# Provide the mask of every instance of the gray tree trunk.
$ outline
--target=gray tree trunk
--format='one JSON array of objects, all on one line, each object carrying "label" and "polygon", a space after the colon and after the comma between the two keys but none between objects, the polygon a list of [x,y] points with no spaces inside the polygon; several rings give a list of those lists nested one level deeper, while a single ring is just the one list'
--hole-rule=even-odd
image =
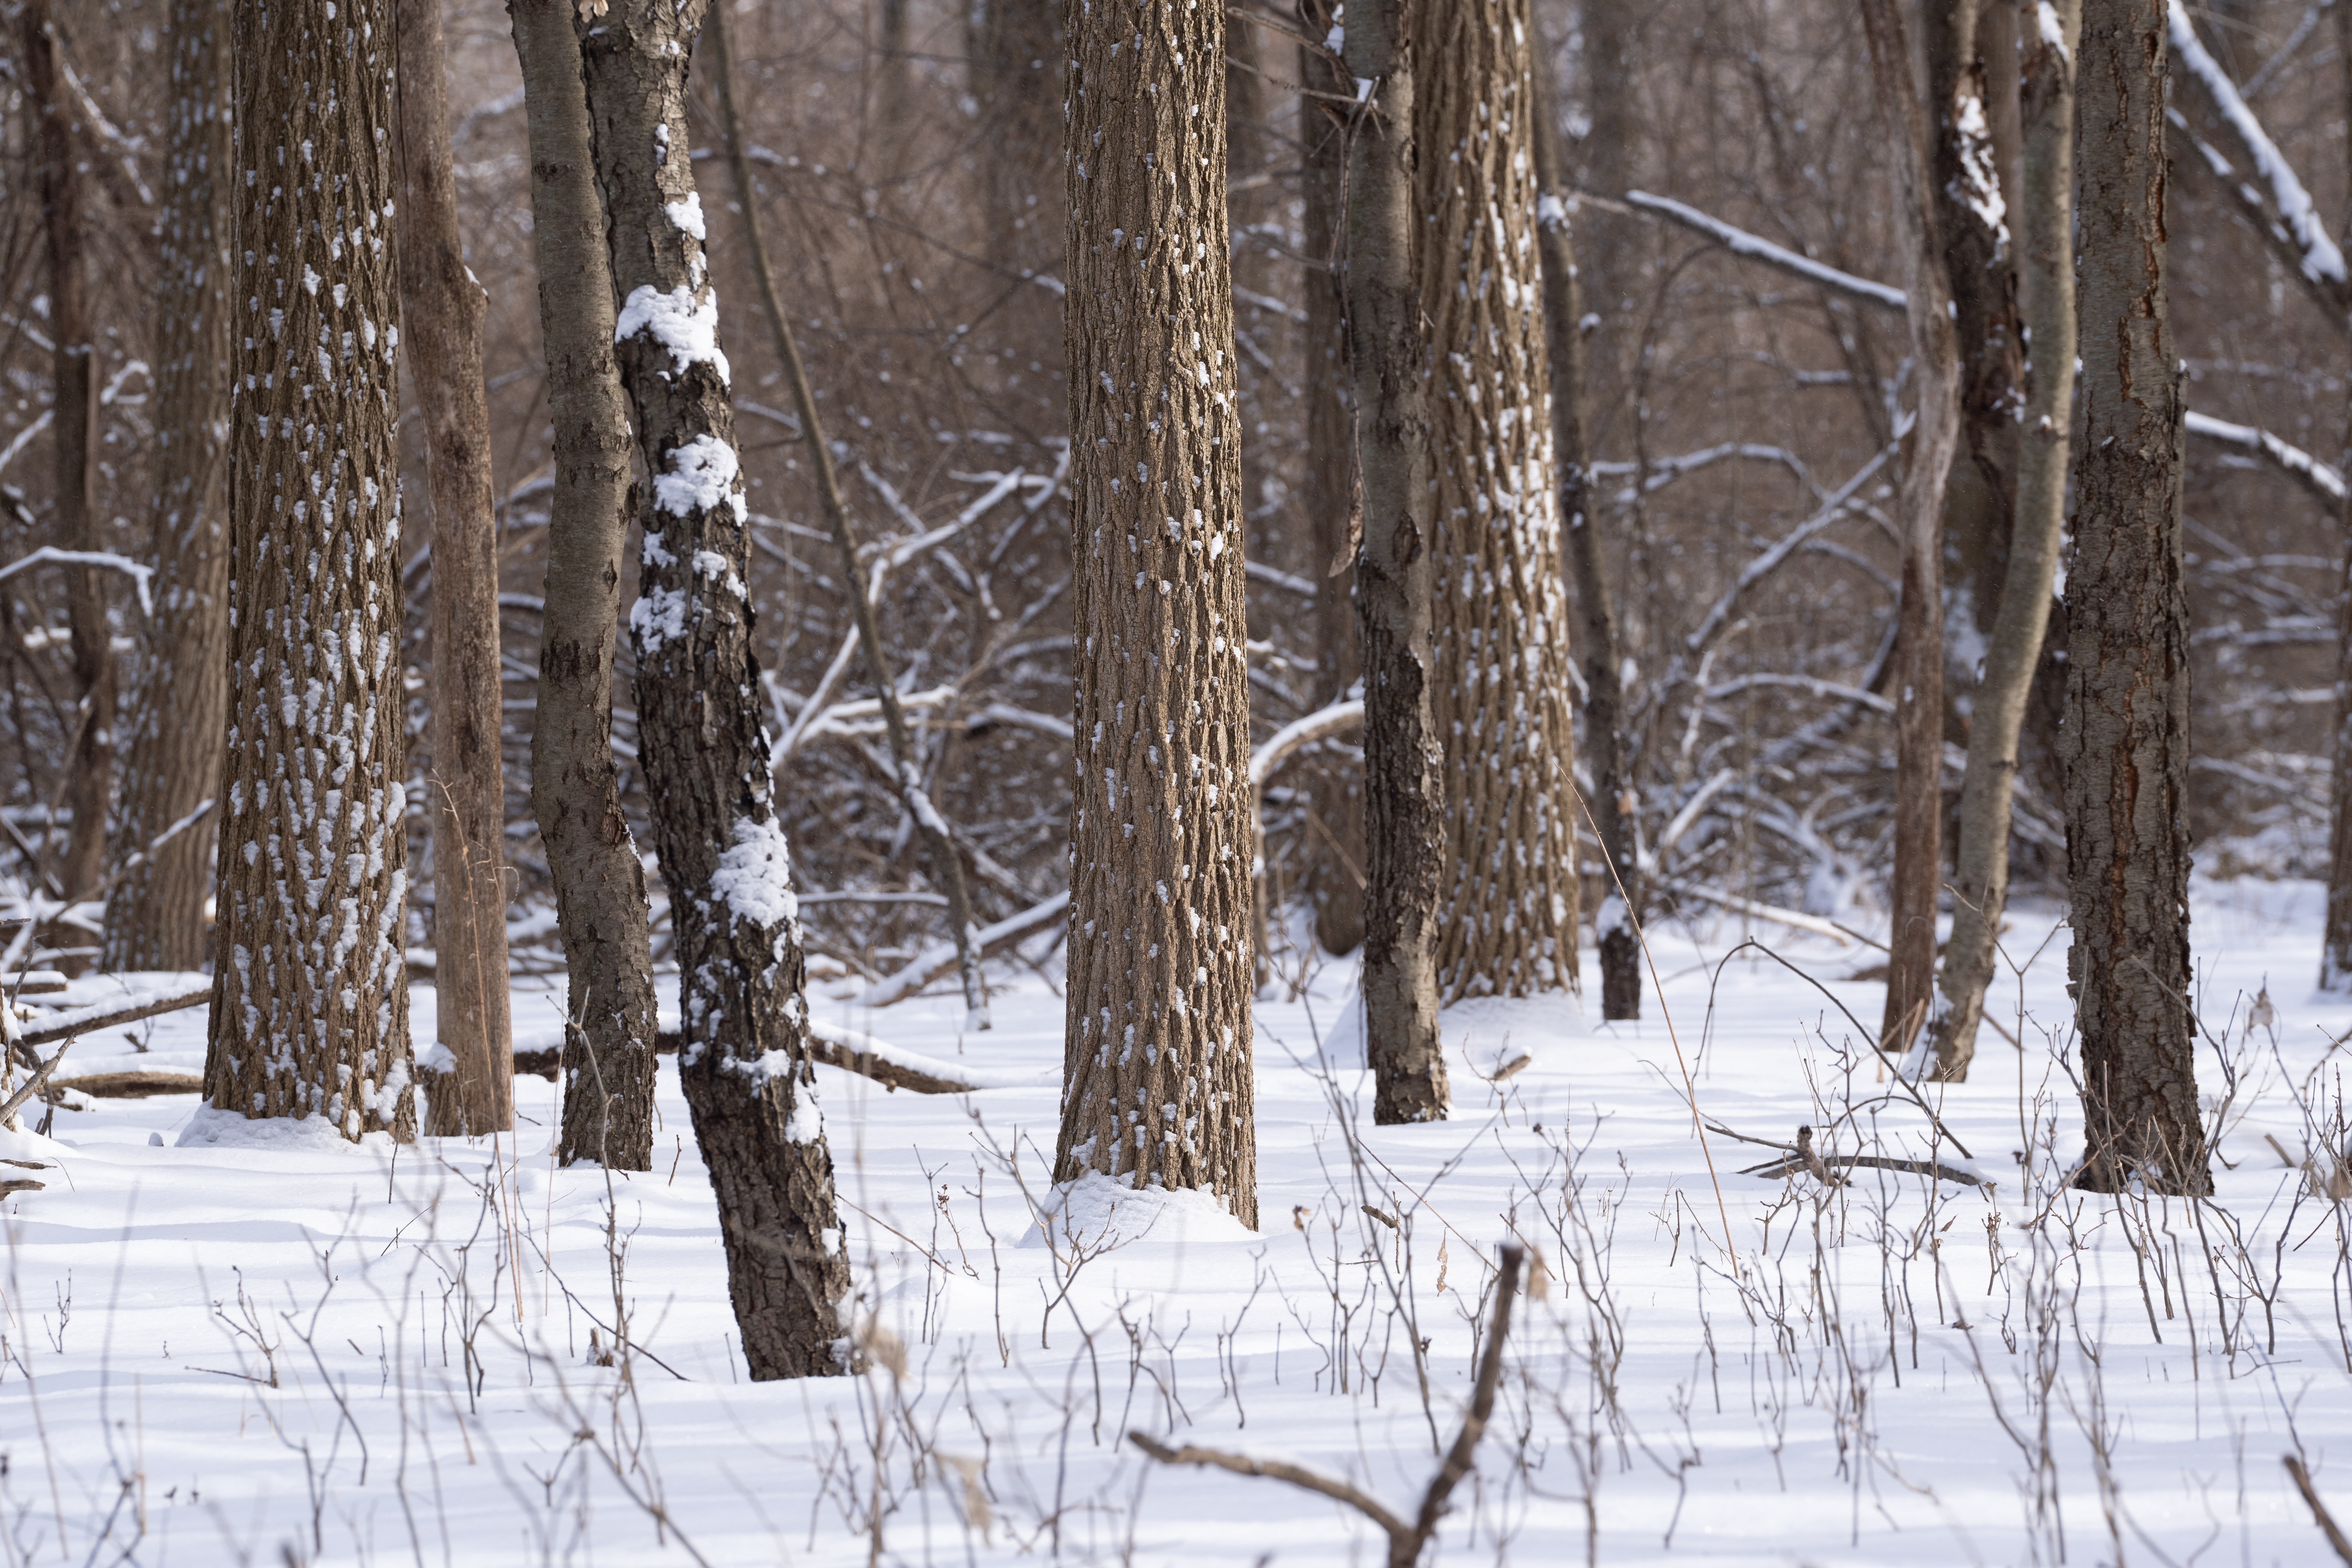
[{"label": "gray tree trunk", "polygon": [[2066,585],[2069,644],[2064,753],[2073,933],[2068,969],[2075,1002],[2087,1147],[2081,1185],[2110,1191],[2135,1178],[2168,1194],[2209,1194],[2212,1188],[2194,1082],[2188,915],[2189,656],[2181,522],[2184,400],[2167,300],[2165,101],[2168,45],[2165,0],[2085,0],[2078,59],[2082,310],[2079,349],[2085,437],[2077,462],[2077,510]]}]

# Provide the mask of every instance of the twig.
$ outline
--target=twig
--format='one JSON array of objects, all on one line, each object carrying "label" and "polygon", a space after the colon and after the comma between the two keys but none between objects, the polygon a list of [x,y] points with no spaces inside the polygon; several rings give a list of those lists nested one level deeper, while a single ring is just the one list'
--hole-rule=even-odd
[{"label": "twig", "polygon": [[2348,1542],[2316,1493],[2303,1462],[2294,1454],[2283,1455],[2284,1466],[2312,1511],[2317,1523],[2338,1558],[2347,1564],[2352,1564],[2352,1542]]},{"label": "twig", "polygon": [[5,1126],[22,1105],[35,1096],[54,1072],[73,1042],[69,1038],[28,1078],[27,1081],[0,1105],[0,1126]]}]

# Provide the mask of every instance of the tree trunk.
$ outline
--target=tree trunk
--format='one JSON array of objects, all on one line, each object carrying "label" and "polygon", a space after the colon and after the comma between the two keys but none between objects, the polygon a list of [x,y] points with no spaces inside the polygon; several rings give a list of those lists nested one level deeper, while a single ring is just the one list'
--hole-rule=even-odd
[{"label": "tree trunk", "polygon": [[[1315,607],[1316,700],[1320,707],[1343,700],[1361,677],[1352,581],[1357,517],[1356,468],[1344,309],[1342,234],[1346,142],[1344,121],[1330,100],[1314,94],[1347,95],[1344,75],[1322,50],[1302,46],[1297,49],[1300,79],[1308,90],[1299,100],[1303,194],[1303,391],[1307,453],[1297,497],[1306,518],[1318,590]],[[1307,881],[1318,942],[1328,952],[1344,955],[1364,941],[1363,809],[1360,769],[1325,764],[1315,773]],[[1300,0],[1297,23],[1306,37],[1322,41],[1333,24],[1325,0]]]},{"label": "tree trunk", "polygon": [[[1643,0],[1584,0],[1580,6],[1590,127],[1580,145],[1583,187],[1619,199],[1640,179],[1645,128],[1635,96],[1643,61],[1642,30],[1652,7]],[[1588,438],[1604,435],[1619,398],[1636,338],[1633,294],[1639,282],[1642,238],[1631,219],[1601,212],[1588,224],[1582,259],[1586,269],[1585,304],[1597,317],[1588,347],[1589,411],[1596,426]]]},{"label": "tree trunk", "polygon": [[900,704],[896,679],[882,642],[856,534],[802,358],[781,300],[757,215],[756,197],[735,104],[730,45],[722,4],[709,10],[706,27],[712,47],[723,138],[742,214],[747,247],[778,359],[789,381],[824,510],[834,537],[860,644],[883,718],[900,802],[923,842],[933,878],[945,892],[951,942],[955,947],[969,1028],[990,1028],[984,974],[971,939],[975,928],[961,858],[947,824],[925,792]]},{"label": "tree trunk", "polygon": [[987,257],[992,264],[1015,273],[1051,268],[1060,230],[1053,192],[1059,183],[1062,45],[1058,7],[1050,0],[974,0],[967,22],[969,79],[986,130],[979,173]]},{"label": "tree trunk", "polygon": [[1582,665],[1586,688],[1585,740],[1592,792],[1587,802],[1609,877],[1595,923],[1601,971],[1603,1019],[1638,1020],[1642,993],[1638,935],[1640,870],[1624,809],[1626,745],[1621,647],[1615,612],[1591,503],[1591,456],[1585,418],[1583,310],[1570,210],[1559,193],[1557,92],[1548,91],[1556,68],[1548,60],[1539,67],[1535,134],[1537,175],[1541,199],[1538,234],[1543,274],[1545,324],[1550,379],[1550,426],[1559,489],[1559,514],[1564,521],[1583,637]]},{"label": "tree trunk", "polygon": [[231,462],[231,630],[226,787],[220,837],[218,958],[205,1079],[211,1107],[256,1118],[323,1116],[347,1139],[382,1131],[405,1141],[416,1129],[402,934],[406,881],[398,506],[395,266],[389,216],[395,195],[392,152],[393,19],[388,0],[271,0],[241,12],[236,69],[237,394]]},{"label": "tree trunk", "polygon": [[2072,244],[2074,121],[2073,54],[2079,34],[2081,0],[2051,0],[2058,40],[2036,27],[2026,59],[2019,278],[2027,329],[2043,348],[2031,366],[2008,563],[1970,721],[1954,881],[1954,925],[1939,979],[1946,1008],[1934,1026],[1937,1075],[1947,1081],[1965,1081],[1997,956],[1997,941],[2008,888],[2011,794],[2019,773],[2020,737],[2044,643],[2064,512],[2077,334]]},{"label": "tree trunk", "polygon": [[2087,0],[2079,50],[2082,304],[2079,349],[2085,435],[2077,465],[2077,510],[2066,586],[2069,647],[2064,752],[2073,935],[2068,968],[2076,1005],[2087,1149],[2081,1185],[2110,1191],[2135,1178],[2168,1194],[2210,1194],[2211,1182],[2195,1090],[2188,922],[2189,658],[2181,521],[2184,400],[2167,300],[2165,96],[2168,46],[2164,0]]},{"label": "tree trunk", "polygon": [[538,697],[532,736],[532,805],[551,873],[568,979],[559,1157],[626,1170],[650,1168],[656,1018],[644,868],[620,806],[610,735],[620,568],[634,490],[630,479],[632,439],[614,351],[615,312],[580,52],[567,0],[509,0],[525,90],[532,183],[532,226],[552,430],[553,477]]},{"label": "tree trunk", "polygon": [[[162,227],[158,310],[156,574],[147,667],[127,752],[116,861],[121,865],[213,799],[219,791],[227,710],[228,574],[226,448],[231,399],[231,185],[225,175],[233,155],[231,20],[225,0],[174,0],[170,16],[172,90],[168,110],[167,205]],[[204,906],[212,888],[217,805],[124,873],[108,901],[102,965],[110,972],[198,969],[207,954]]]},{"label": "tree trunk", "polygon": [[1375,1078],[1375,1121],[1381,1125],[1445,1119],[1449,1096],[1438,1025],[1435,916],[1444,845],[1444,757],[1432,712],[1433,563],[1425,367],[1413,250],[1415,221],[1412,143],[1415,87],[1401,0],[1360,0],[1345,37],[1345,68],[1370,89],[1360,95],[1350,140],[1346,238],[1348,315],[1352,350],[1362,513],[1356,584],[1365,673],[1366,927],[1361,972],[1367,1058]]},{"label": "tree trunk", "polygon": [[[29,0],[22,16],[26,74],[37,123],[38,176],[50,267],[50,328],[56,341],[53,352],[56,536],[62,548],[86,552],[104,548],[95,502],[98,392],[88,306],[85,218],[69,100],[48,0]],[[71,658],[80,703],[62,796],[70,817],[68,846],[57,879],[69,901],[96,897],[102,880],[113,775],[116,683],[103,589],[96,568],[66,567]]]},{"label": "tree trunk", "polygon": [[458,227],[446,97],[441,0],[395,0],[399,58],[398,111],[402,195],[397,214],[404,339],[425,430],[433,516],[430,626],[431,773],[425,782],[433,857],[437,1047],[451,1059],[425,1073],[428,1133],[484,1135],[513,1128],[513,1071],[505,916],[503,769],[498,561],[481,335],[488,298],[467,267]]},{"label": "tree trunk", "polygon": [[1568,620],[1554,482],[1533,153],[1532,15],[1526,0],[1475,6],[1419,5],[1412,9],[1417,200],[1424,219],[1417,252],[1419,289],[1430,336],[1433,500],[1433,715],[1445,746],[1445,845],[1435,964],[1444,998],[1578,988],[1578,904]]},{"label": "tree trunk", "polygon": [[[2326,993],[2352,994],[2352,493],[2347,493],[2338,513],[2347,542],[2339,606],[2338,658],[2331,782],[2331,823],[2322,962],[2317,987]],[[2341,93],[2347,116],[2352,116],[2352,4],[2336,5]],[[2352,117],[2346,121],[2347,163],[2352,168]],[[2346,472],[2352,472],[2352,423],[2347,423]],[[2347,211],[2345,250],[2352,254],[2352,211]]]},{"label": "tree trunk", "polygon": [[1074,786],[1066,1075],[1055,1180],[1066,1183],[1097,1171],[1128,1184],[1208,1191],[1246,1226],[1257,1225],[1251,1025],[1254,821],[1244,622],[1245,610],[1224,144],[1224,15],[1221,7],[1167,8],[1146,0],[1094,0],[1070,8],[1066,243],[1077,752]]},{"label": "tree trunk", "polygon": [[631,614],[642,761],[678,952],[683,1036],[679,1072],[718,1199],[733,1306],[754,1380],[847,1372],[840,1306],[851,1285],[807,1040],[803,947],[785,838],[775,816],[765,711],[751,637],[748,525],[715,293],[709,283],[703,214],[692,177],[685,102],[691,47],[705,15],[699,0],[622,0],[599,17],[577,16],[614,289],[622,300],[615,354],[634,407],[647,485],[639,598]]}]

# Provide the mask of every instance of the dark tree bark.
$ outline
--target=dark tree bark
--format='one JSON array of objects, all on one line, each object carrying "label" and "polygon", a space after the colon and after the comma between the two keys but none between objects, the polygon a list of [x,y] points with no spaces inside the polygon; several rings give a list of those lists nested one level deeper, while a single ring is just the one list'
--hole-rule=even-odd
[{"label": "dark tree bark", "polygon": [[1244,621],[1245,609],[1224,143],[1224,14],[1220,6],[1165,7],[1150,0],[1075,0],[1065,13],[1070,56],[1066,139],[1074,634],[1077,652],[1066,1074],[1055,1180],[1066,1183],[1096,1171],[1129,1184],[1207,1191],[1250,1227],[1257,1225],[1251,1022],[1254,820]]},{"label": "dark tree bark", "polygon": [[2068,967],[2076,1006],[2087,1150],[2080,1184],[2110,1191],[2135,1178],[2168,1194],[2210,1194],[2211,1180],[2195,1089],[2188,921],[2189,656],[2181,524],[2184,396],[2168,321],[2165,228],[2167,19],[2164,0],[2087,0],[2078,53],[2083,444],[2077,462],[2077,510],[2066,587],[2069,646],[2064,752],[2073,935]]},{"label": "dark tree bark", "polygon": [[226,787],[220,829],[218,958],[205,1079],[211,1107],[253,1118],[322,1117],[349,1139],[381,1131],[405,1141],[416,1128],[402,934],[406,878],[399,540],[392,82],[394,35],[389,0],[251,0],[240,10],[236,69],[236,394],[231,465],[231,630]]},{"label": "dark tree bark", "polygon": [[1434,917],[1444,845],[1444,760],[1432,710],[1432,553],[1425,363],[1414,263],[1415,206],[1412,162],[1414,81],[1401,0],[1359,0],[1344,39],[1346,69],[1371,88],[1361,96],[1351,130],[1346,234],[1349,312],[1363,509],[1356,578],[1366,684],[1365,778],[1368,889],[1361,978],[1368,1059],[1375,1078],[1375,1121],[1381,1124],[1444,1120],[1449,1094],[1438,1028]]},{"label": "dark tree bark", "polygon": [[646,474],[640,595],[631,615],[642,759],[678,952],[683,1037],[679,1073],[718,1199],[731,1298],[754,1380],[847,1372],[840,1305],[851,1287],[806,1033],[803,955],[787,845],[776,816],[749,593],[749,533],[715,295],[709,282],[703,214],[691,171],[685,100],[692,45],[705,16],[699,0],[622,0],[598,17],[577,16],[614,284],[622,305],[614,335]]},{"label": "dark tree bark", "polygon": [[648,938],[648,900],[641,861],[621,808],[610,739],[619,575],[634,492],[630,480],[632,437],[614,352],[615,313],[579,45],[566,0],[510,0],[509,8],[524,83],[531,167],[533,236],[553,438],[553,476],[537,707],[532,730],[533,806],[553,880],[568,980],[560,1157],[627,1170],[650,1168],[656,1016]]},{"label": "dark tree bark", "polygon": [[440,0],[395,0],[399,41],[398,124],[402,192],[397,216],[404,342],[425,429],[433,521],[430,628],[431,771],[425,782],[433,857],[437,1044],[450,1059],[425,1073],[428,1133],[479,1135],[513,1128],[513,1070],[505,914],[505,818],[497,545],[481,338],[488,297],[467,269],[458,226],[447,117]]},{"label": "dark tree bark", "polygon": [[[158,310],[156,574],[146,668],[126,755],[115,860],[121,866],[215,798],[220,787],[227,695],[228,580],[226,440],[231,402],[231,287],[232,31],[226,0],[173,0],[169,21],[172,79]],[[109,971],[195,970],[206,958],[204,904],[212,890],[217,805],[121,875],[108,902],[102,965]]]},{"label": "dark tree bark", "polygon": [[[2338,513],[2347,541],[2339,613],[2338,657],[2331,781],[2331,826],[2319,990],[2336,994],[2352,993],[2352,493],[2347,493]],[[2338,4],[2336,8],[2341,95],[2347,114],[2352,114],[2352,5]],[[2347,169],[2352,169],[2352,118],[2346,121]],[[2346,472],[2352,472],[2352,423],[2347,423]],[[2352,254],[2352,209],[2347,209],[2346,250]]]},{"label": "dark tree bark", "polygon": [[1058,168],[1061,150],[1061,71],[1065,52],[1055,0],[974,0],[967,13],[968,78],[986,131],[979,172],[987,257],[993,264],[1017,273],[1051,268],[1061,232]]}]

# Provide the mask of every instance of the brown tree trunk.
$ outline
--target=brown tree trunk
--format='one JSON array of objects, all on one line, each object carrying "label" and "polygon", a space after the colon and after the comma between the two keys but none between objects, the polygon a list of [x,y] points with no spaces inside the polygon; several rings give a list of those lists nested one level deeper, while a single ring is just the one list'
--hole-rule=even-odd
[{"label": "brown tree trunk", "polygon": [[630,481],[632,437],[614,352],[615,313],[579,45],[566,0],[510,0],[509,8],[524,84],[532,182],[532,226],[552,430],[553,477],[538,695],[532,737],[532,805],[552,878],[568,979],[559,1157],[626,1170],[650,1168],[656,1016],[643,866],[621,808],[610,740],[619,576],[634,490]]},{"label": "brown tree trunk", "polygon": [[1077,694],[1065,1085],[1055,1180],[1099,1172],[1129,1184],[1208,1191],[1250,1227],[1257,1223],[1251,1028],[1254,821],[1244,622],[1245,610],[1224,144],[1224,14],[1220,6],[1166,7],[1147,0],[1091,0],[1070,8],[1066,265]]},{"label": "brown tree trunk", "polygon": [[1603,1019],[1639,1019],[1642,991],[1638,935],[1640,870],[1624,808],[1626,744],[1620,637],[1592,501],[1585,404],[1583,308],[1570,210],[1559,193],[1556,92],[1547,91],[1554,67],[1539,66],[1536,139],[1537,178],[1543,198],[1538,232],[1543,275],[1545,322],[1550,378],[1550,426],[1559,489],[1559,516],[1563,520],[1581,625],[1586,695],[1584,743],[1593,792],[1586,802],[1607,868],[1603,898],[1594,921],[1601,971]]},{"label": "brown tree trunk", "polygon": [[257,1118],[323,1117],[348,1139],[380,1131],[405,1141],[416,1129],[402,929],[405,900],[404,693],[399,642],[397,402],[392,135],[393,20],[388,0],[284,0],[245,11],[236,55],[236,402],[231,463],[231,630],[226,784],[220,834],[218,959],[205,1079],[215,1110]]},{"label": "brown tree trunk", "polygon": [[[1315,608],[1316,700],[1320,706],[1344,700],[1360,678],[1353,577],[1357,498],[1343,289],[1345,261],[1342,237],[1346,141],[1345,120],[1328,96],[1346,97],[1344,74],[1323,50],[1302,46],[1297,49],[1300,79],[1308,90],[1299,100],[1303,193],[1303,388],[1307,453],[1297,498],[1307,521],[1318,588]],[[1307,878],[1318,942],[1328,953],[1354,952],[1364,938],[1363,811],[1360,768],[1326,765],[1315,774]],[[1325,0],[1299,0],[1298,28],[1310,39],[1324,40],[1333,24]]]},{"label": "brown tree trunk", "polygon": [[851,1285],[806,1034],[803,954],[786,842],[775,815],[765,712],[751,638],[748,521],[699,199],[692,177],[685,101],[691,47],[705,15],[699,0],[621,0],[599,17],[577,16],[614,281],[621,304],[615,354],[634,407],[647,485],[639,598],[631,614],[641,753],[679,959],[682,1024],[681,1079],[717,1196],[733,1306],[754,1380],[847,1372],[840,1306]]},{"label": "brown tree trunk", "polygon": [[[162,227],[158,310],[156,575],[146,668],[127,752],[116,859],[121,865],[215,798],[220,786],[226,716],[228,624],[227,441],[231,398],[232,192],[226,174],[233,158],[231,19],[225,0],[174,0],[169,17],[172,89],[168,110],[167,205]],[[197,969],[207,955],[204,908],[213,882],[217,805],[123,873],[108,902],[102,965],[110,972]]]},{"label": "brown tree trunk", "polygon": [[2168,44],[2164,0],[2086,0],[2078,57],[2082,308],[2079,349],[2085,436],[2076,466],[2077,508],[2065,594],[2069,625],[2068,704],[2063,743],[2074,941],[2068,962],[2080,1046],[2087,1148],[2081,1184],[2112,1191],[2136,1177],[2159,1192],[2209,1194],[2212,1185],[2195,1089],[2188,921],[2189,655],[2181,522],[2184,400],[2167,301],[2165,102]]},{"label": "brown tree trunk", "polygon": [[1554,481],[1534,167],[1533,17],[1527,0],[1412,7],[1416,193],[1423,221],[1415,258],[1430,342],[1433,492],[1433,716],[1445,746],[1445,844],[1436,957],[1440,994],[1448,998],[1578,988],[1578,903],[1568,619]]},{"label": "brown tree trunk", "polygon": [[2073,53],[2079,33],[2080,0],[2050,0],[2062,41],[2048,39],[2037,26],[2025,63],[2024,152],[2018,234],[2020,293],[2029,331],[2043,346],[2032,363],[2008,561],[1971,716],[1955,861],[1953,930],[1938,980],[1946,1006],[1935,1024],[1936,1075],[1948,1081],[1965,1081],[1997,956],[1997,942],[2008,887],[2011,793],[2019,772],[2020,738],[2046,634],[2064,511],[2077,337],[2072,237],[2074,122]]},{"label": "brown tree trunk", "polygon": [[1860,0],[1877,95],[1894,146],[1895,213],[1903,247],[1916,408],[1900,491],[1901,592],[1895,672],[1896,750],[1889,977],[1880,1044],[1888,1050],[1904,1050],[1927,1016],[1934,986],[1942,805],[1943,677],[1942,530],[1945,484],[1959,436],[1958,353],[1938,234],[1927,126],[1915,89],[1902,20],[1894,0]]},{"label": "brown tree trunk", "polygon": [[467,267],[458,226],[446,110],[441,0],[395,0],[399,53],[398,127],[402,192],[397,216],[404,341],[425,432],[433,518],[430,626],[431,770],[425,782],[433,858],[437,1070],[425,1071],[428,1133],[484,1135],[513,1128],[513,1068],[507,962],[499,574],[481,335],[488,298]]},{"label": "brown tree trunk", "polygon": [[975,0],[967,15],[968,77],[986,130],[979,172],[987,256],[992,264],[1017,273],[1053,267],[1060,226],[1056,193],[1061,146],[1061,66],[1064,55],[1058,6],[1050,0]]},{"label": "brown tree trunk", "polygon": [[[56,341],[53,352],[56,536],[62,548],[82,552],[104,548],[95,507],[98,391],[88,304],[85,220],[70,104],[48,0],[28,0],[22,21],[27,81],[37,127],[38,177],[50,268],[50,329]],[[102,880],[113,777],[116,678],[100,574],[91,567],[68,566],[63,574],[68,587],[70,646],[79,704],[62,798],[70,816],[68,847],[56,879],[68,901],[96,897]]]},{"label": "brown tree trunk", "polygon": [[[2338,994],[2352,993],[2352,493],[2348,493],[2338,512],[2347,541],[2339,610],[2338,661],[2331,780],[2331,826],[2319,990]],[[2340,78],[2339,89],[2347,114],[2352,114],[2352,5],[2338,4],[2336,9]],[[2347,164],[2352,169],[2352,117],[2346,121]],[[2346,471],[2352,472],[2352,424],[2347,424]],[[2347,211],[2345,250],[2352,255],[2352,211]]]},{"label": "brown tree trunk", "polygon": [[1363,504],[1356,584],[1365,674],[1366,926],[1360,984],[1378,1124],[1443,1121],[1449,1109],[1438,1022],[1435,916],[1444,845],[1444,758],[1432,710],[1433,563],[1425,365],[1413,248],[1416,227],[1412,142],[1415,85],[1401,0],[1359,0],[1345,37],[1346,71],[1370,89],[1360,96],[1351,129],[1346,226],[1347,290]]},{"label": "brown tree trunk", "polygon": [[[1590,127],[1580,145],[1582,185],[1611,198],[1619,198],[1640,179],[1645,129],[1635,93],[1643,65],[1642,29],[1652,7],[1643,0],[1583,0],[1580,6]],[[1603,433],[1619,396],[1637,331],[1633,295],[1640,280],[1642,236],[1632,220],[1602,212],[1592,216],[1582,248],[1584,302],[1596,318],[1587,357],[1590,380],[1588,409]]]}]

